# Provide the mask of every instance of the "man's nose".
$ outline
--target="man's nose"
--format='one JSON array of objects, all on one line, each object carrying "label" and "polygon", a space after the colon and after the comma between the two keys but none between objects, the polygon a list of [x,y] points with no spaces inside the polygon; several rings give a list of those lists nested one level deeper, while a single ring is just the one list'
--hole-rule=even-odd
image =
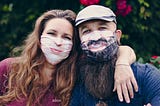
[{"label": "man's nose", "polygon": [[93,32],[92,36],[89,37],[93,39],[93,40],[97,40],[101,38],[101,34],[99,34],[99,33],[95,31],[96,32]]}]

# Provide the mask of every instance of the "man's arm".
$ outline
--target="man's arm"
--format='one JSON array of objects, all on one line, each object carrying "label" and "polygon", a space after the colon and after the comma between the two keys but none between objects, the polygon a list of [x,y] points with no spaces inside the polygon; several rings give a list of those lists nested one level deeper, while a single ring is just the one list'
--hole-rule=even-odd
[{"label": "man's arm", "polygon": [[[120,46],[119,49],[118,54],[118,58],[116,63],[114,79],[115,79],[114,90],[112,91],[116,91],[117,90],[118,97],[120,101],[123,101],[123,95],[125,100],[128,104],[130,102],[130,98],[129,97],[133,98],[134,96],[133,92],[133,88],[134,87],[135,92],[136,91],[138,91],[138,86],[133,73],[131,68],[130,65],[131,64],[136,60],[136,56],[133,49],[131,47],[127,46]],[[132,84],[134,86],[132,88]]]}]

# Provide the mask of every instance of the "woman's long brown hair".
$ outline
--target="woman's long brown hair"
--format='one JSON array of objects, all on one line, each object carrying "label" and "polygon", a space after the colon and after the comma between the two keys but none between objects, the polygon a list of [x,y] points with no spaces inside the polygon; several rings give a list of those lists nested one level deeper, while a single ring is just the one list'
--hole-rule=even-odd
[{"label": "woman's long brown hair", "polygon": [[43,82],[42,76],[40,72],[42,67],[43,67],[46,60],[40,48],[40,37],[45,27],[46,23],[50,20],[54,18],[62,18],[67,20],[72,24],[74,29],[74,21],[76,16],[75,13],[69,10],[64,10],[66,11],[60,10],[52,10],[47,12],[46,12],[41,16],[37,19],[33,32],[29,35],[25,42],[24,46],[24,50],[23,50],[21,55],[20,56],[15,58],[13,63],[10,68],[11,70],[9,75],[8,84],[8,91],[2,96],[0,96],[0,102],[1,104],[5,104],[15,100],[19,100],[23,98],[27,99],[27,106],[35,105],[33,104],[36,100],[38,102],[34,104],[36,105],[40,104],[40,100],[41,101],[43,96],[50,87],[53,92],[53,93],[57,98],[61,99],[61,105],[63,106],[67,106],[69,102],[71,94],[71,91],[73,87],[75,80],[75,62],[77,57],[77,53],[76,51],[77,45],[74,44],[78,41],[76,35],[74,32],[73,41],[73,46],[70,54],[69,57],[57,65],[56,68],[54,75],[53,73],[53,78],[51,82],[47,85],[46,86]]}]

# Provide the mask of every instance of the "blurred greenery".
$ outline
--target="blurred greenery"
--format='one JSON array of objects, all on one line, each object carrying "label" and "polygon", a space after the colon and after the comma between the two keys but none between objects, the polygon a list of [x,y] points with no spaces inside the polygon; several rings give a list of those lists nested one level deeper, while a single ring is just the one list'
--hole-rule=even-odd
[{"label": "blurred greenery", "polygon": [[78,12],[79,10],[80,5],[78,0],[71,0],[67,1],[63,0],[40,0],[42,1],[36,0],[1,0],[0,3],[0,37],[1,35],[0,44],[0,60],[10,56],[12,50],[18,50],[13,48],[20,46],[22,45],[23,41],[26,37],[33,29],[34,23],[35,25],[35,20],[44,12],[51,9],[70,9],[74,11],[74,12]]},{"label": "blurred greenery", "polygon": [[[126,45],[130,45],[135,51],[138,59],[141,58],[145,61],[149,60],[151,56],[156,55],[160,55],[160,25],[159,27],[160,21],[160,1],[158,0],[151,1],[149,0],[127,0],[127,4],[131,5],[132,6],[132,10],[126,17],[118,15],[117,18],[118,24],[118,28],[122,30],[123,34],[122,38],[121,43]],[[106,0],[106,5],[116,11],[116,0]]]},{"label": "blurred greenery", "polygon": [[[0,5],[0,33],[1,37],[0,42],[0,60],[10,56],[11,52],[16,46],[20,46],[27,35],[28,34],[32,31],[34,23],[38,16],[39,16],[45,11],[58,8],[59,9],[70,9],[76,12],[78,12],[81,8],[81,4],[80,6],[79,0],[68,0],[70,1],[64,0],[40,0],[42,1],[36,0],[33,1],[29,0],[25,0],[21,1],[15,0],[1,0]],[[143,58],[143,60],[149,60],[152,55],[160,55],[160,20],[160,1],[158,0],[151,1],[149,0],[127,0],[127,4],[131,5],[132,6],[132,10],[128,15],[124,16],[119,15],[117,16],[118,28],[122,30],[123,34],[121,42],[124,45],[128,45],[132,47],[135,51],[137,55],[137,58]],[[103,5],[110,7],[115,13],[116,9],[116,0],[101,0],[100,4]]]}]

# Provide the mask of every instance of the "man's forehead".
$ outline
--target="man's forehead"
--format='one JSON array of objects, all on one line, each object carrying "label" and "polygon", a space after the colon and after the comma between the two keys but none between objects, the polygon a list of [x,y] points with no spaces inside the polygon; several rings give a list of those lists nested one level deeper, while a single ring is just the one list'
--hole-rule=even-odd
[{"label": "man's forehead", "polygon": [[[90,20],[90,21],[88,21],[81,24],[78,26],[79,29],[82,29],[88,27],[88,26],[92,26],[94,23],[95,25],[109,25],[110,23],[112,23],[111,21],[104,21],[104,20]],[[113,23],[114,23],[114,22]]]}]

